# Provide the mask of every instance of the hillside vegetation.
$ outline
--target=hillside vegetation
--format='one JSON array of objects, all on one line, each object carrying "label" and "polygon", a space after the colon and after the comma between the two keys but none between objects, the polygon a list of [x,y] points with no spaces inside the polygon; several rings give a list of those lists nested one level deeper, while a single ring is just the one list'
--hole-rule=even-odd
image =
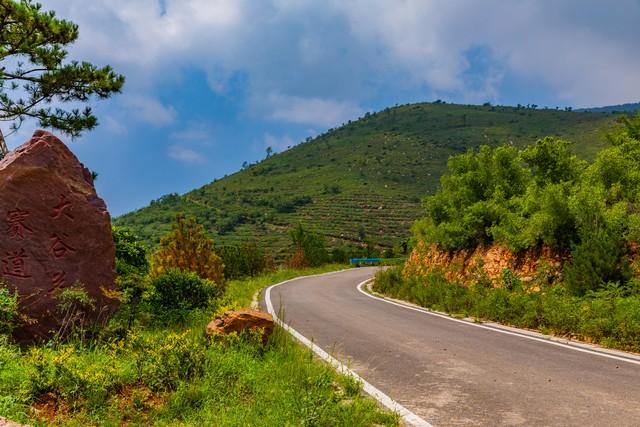
[{"label": "hillside vegetation", "polygon": [[363,246],[366,242],[379,248],[392,247],[409,237],[411,225],[421,212],[421,198],[436,191],[440,177],[446,170],[448,157],[485,144],[491,146],[509,143],[522,148],[549,134],[576,142],[571,148],[581,158],[592,159],[604,145],[600,133],[614,122],[615,116],[608,114],[533,109],[522,107],[464,106],[436,102],[401,106],[374,113],[335,129],[231,175],[183,195],[172,194],[151,202],[149,206],[119,217],[114,222],[131,228],[150,244],[157,244],[161,235],[167,232],[177,213],[195,216],[215,239],[218,246],[235,245],[249,241],[270,249],[276,259],[282,259],[290,243],[289,230],[298,223],[323,235],[329,247]]},{"label": "hillside vegetation", "polygon": [[[640,168],[640,113],[633,118],[624,117],[614,131],[607,135],[608,147],[598,153],[594,161],[588,163],[569,152],[569,142],[549,136],[522,150],[506,144],[496,148],[484,146],[477,150],[451,157],[437,193],[425,199],[425,215],[413,226],[418,243],[404,270],[398,268],[380,273],[376,282],[376,289],[386,294],[415,301],[428,307],[583,338],[614,347],[636,351],[640,349]],[[491,280],[485,265],[477,265],[473,275],[457,276],[448,275],[448,269],[459,269],[461,264],[433,265],[434,253],[465,254],[486,247],[499,248],[502,260],[509,254],[557,254],[544,263],[531,259],[538,268],[523,277],[511,264],[503,263],[498,280]]]},{"label": "hillside vegetation", "polygon": [[632,113],[640,111],[640,102],[636,103],[630,103],[599,107],[586,108],[580,109],[574,111],[585,112],[608,113],[622,113],[620,112]]}]

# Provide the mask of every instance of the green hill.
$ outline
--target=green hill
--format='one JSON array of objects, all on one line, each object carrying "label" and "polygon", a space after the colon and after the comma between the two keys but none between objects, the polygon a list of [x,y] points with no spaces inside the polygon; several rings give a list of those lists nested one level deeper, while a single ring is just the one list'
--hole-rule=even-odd
[{"label": "green hill", "polygon": [[485,144],[493,146],[507,142],[523,147],[546,135],[560,136],[576,143],[572,147],[579,156],[590,160],[604,145],[600,133],[615,121],[616,115],[555,110],[537,110],[520,107],[464,106],[437,102],[407,105],[385,109],[344,125],[231,175],[183,195],[168,195],[154,201],[148,206],[117,218],[114,223],[130,227],[151,244],[156,244],[179,212],[196,216],[210,232],[218,245],[232,245],[244,242],[257,242],[271,249],[276,257],[282,259],[289,243],[288,229],[300,221],[306,228],[322,233],[331,247],[354,246],[369,242],[381,248],[390,247],[409,237],[411,224],[421,215],[421,199],[436,189],[449,156]]},{"label": "green hill", "polygon": [[580,112],[586,112],[609,113],[632,113],[640,111],[640,102],[636,103],[630,103],[599,107],[585,108],[574,110]]}]

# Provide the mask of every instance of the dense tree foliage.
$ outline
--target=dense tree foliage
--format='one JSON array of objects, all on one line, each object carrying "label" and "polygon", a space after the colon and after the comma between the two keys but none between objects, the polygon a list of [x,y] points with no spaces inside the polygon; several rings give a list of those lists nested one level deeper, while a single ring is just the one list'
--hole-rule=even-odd
[{"label": "dense tree foliage", "polygon": [[321,265],[325,263],[329,260],[329,255],[326,249],[324,240],[321,235],[307,230],[299,223],[290,233],[292,244],[292,254],[289,263],[292,267],[312,267]]},{"label": "dense tree foliage", "polygon": [[224,270],[225,278],[232,279],[255,276],[273,267],[273,261],[267,253],[255,243],[247,243],[237,246],[224,246],[216,249],[224,264]]},{"label": "dense tree foliage", "polygon": [[[87,62],[65,62],[67,55],[66,46],[72,44],[78,37],[78,27],[74,23],[56,18],[55,13],[42,11],[41,5],[28,0],[0,0],[0,121],[9,122],[12,130],[16,130],[26,118],[36,119],[41,127],[56,128],[71,136],[78,136],[82,131],[94,128],[98,123],[89,106],[81,110],[76,106],[80,102],[86,102],[92,97],[105,98],[120,91],[124,83],[124,77],[114,72],[110,66],[98,67]],[[69,104],[72,108],[63,108]]]},{"label": "dense tree foliage", "polygon": [[132,269],[140,270],[143,274],[147,272],[149,266],[147,258],[147,248],[132,231],[124,227],[120,227],[114,226],[112,232],[116,250],[116,261],[118,273],[122,274]]},{"label": "dense tree foliage", "polygon": [[483,244],[500,243],[515,251],[546,245],[570,256],[571,261],[564,268],[564,282],[574,293],[581,294],[602,287],[610,282],[630,283],[629,257],[640,239],[640,114],[632,118],[623,118],[618,126],[607,138],[611,145],[599,153],[593,163],[589,164],[579,159],[570,151],[568,142],[557,138],[544,138],[527,148],[520,150],[508,144],[494,148],[486,147],[449,158],[449,173],[442,177],[440,191],[425,200],[426,216],[417,222],[414,229],[418,239],[437,244],[447,250],[470,248]]}]

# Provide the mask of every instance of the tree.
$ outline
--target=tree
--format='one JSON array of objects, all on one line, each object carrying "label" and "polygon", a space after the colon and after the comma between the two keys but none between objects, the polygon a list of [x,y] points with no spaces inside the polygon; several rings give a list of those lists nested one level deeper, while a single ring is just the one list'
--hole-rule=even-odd
[{"label": "tree", "polygon": [[220,257],[215,253],[213,240],[208,237],[203,226],[197,223],[194,217],[185,218],[181,215],[178,215],[170,233],[161,239],[160,246],[153,256],[152,261],[152,275],[157,276],[171,269],[177,269],[194,272],[201,277],[212,281],[218,285],[224,284],[224,266]]},{"label": "tree", "polygon": [[326,249],[324,240],[321,235],[305,230],[300,222],[290,233],[293,249],[292,257],[289,262],[290,266],[296,268],[309,266],[314,267],[324,264],[328,259],[328,253]]},{"label": "tree", "polygon": [[[78,26],[72,22],[56,18],[53,11],[41,11],[41,5],[30,0],[0,0],[0,95],[0,121],[8,122],[11,133],[15,132],[27,118],[36,119],[41,127],[57,129],[72,137],[77,137],[85,130],[92,130],[97,124],[97,120],[89,107],[79,109],[77,104],[87,102],[93,97],[104,99],[120,91],[124,83],[124,77],[116,73],[110,66],[98,67],[88,62],[64,61],[67,56],[65,48],[78,38]],[[5,141],[0,128],[0,141]]]},{"label": "tree", "polygon": [[552,137],[545,137],[522,151],[522,158],[528,164],[535,176],[537,182],[541,185],[548,183],[557,183],[576,180],[582,172],[587,167],[587,163],[578,159],[576,155],[571,152],[569,148],[571,143],[564,140]]},{"label": "tree", "polygon": [[149,269],[149,264],[147,258],[147,250],[144,244],[129,229],[121,227],[113,227],[112,232],[116,250],[116,271],[118,275],[117,281],[120,292],[119,298],[123,304],[121,312],[127,313],[127,319],[128,327],[130,329],[140,310],[144,295],[148,290],[148,283],[145,277]]},{"label": "tree", "polygon": [[269,146],[269,147],[266,148],[266,157],[267,159],[271,157],[273,154],[273,148]]}]

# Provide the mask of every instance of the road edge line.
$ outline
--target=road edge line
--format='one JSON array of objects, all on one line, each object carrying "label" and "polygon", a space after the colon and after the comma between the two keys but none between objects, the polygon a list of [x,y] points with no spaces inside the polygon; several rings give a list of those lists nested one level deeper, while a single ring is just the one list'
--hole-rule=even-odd
[{"label": "road edge line", "polygon": [[267,311],[273,316],[274,322],[284,329],[301,343],[313,351],[316,355],[334,368],[337,372],[351,377],[362,383],[364,391],[388,409],[399,414],[404,421],[416,427],[433,427],[432,425],[394,400],[328,353],[320,347],[294,329],[279,318],[271,302],[271,290],[276,287],[280,286],[299,279],[328,275],[346,271],[352,269],[346,269],[332,272],[306,276],[302,276],[284,281],[270,286],[266,288],[264,301],[267,307]]},{"label": "road edge line", "polygon": [[357,285],[357,290],[364,295],[370,298],[410,310],[433,316],[495,332],[540,342],[580,352],[637,365],[640,365],[640,359],[635,358],[631,355],[618,355],[605,352],[606,350],[591,349],[556,341],[550,337],[546,338],[529,335],[523,332],[510,331],[505,329],[484,324],[456,318],[446,314],[432,311],[425,308],[410,305],[374,295],[361,288],[366,284],[374,279],[372,278],[364,281]]}]

